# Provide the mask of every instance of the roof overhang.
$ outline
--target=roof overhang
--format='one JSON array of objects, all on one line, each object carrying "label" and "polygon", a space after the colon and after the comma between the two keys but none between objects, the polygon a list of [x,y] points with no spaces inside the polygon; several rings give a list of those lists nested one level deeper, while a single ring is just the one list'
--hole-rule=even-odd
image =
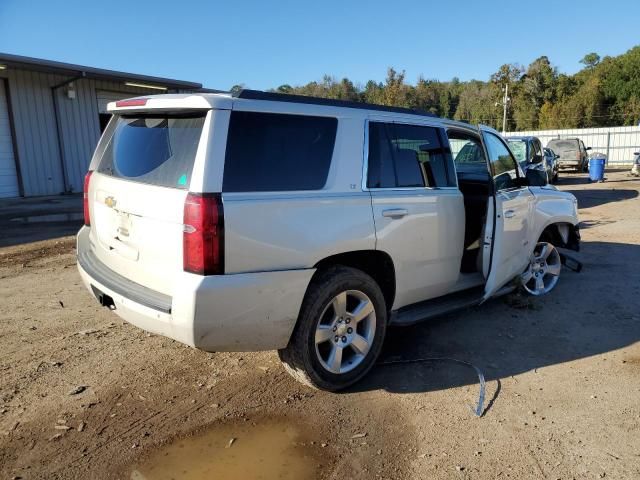
[{"label": "roof overhang", "polygon": [[73,77],[86,78],[136,83],[151,87],[162,87],[170,89],[177,89],[198,90],[202,89],[202,84],[198,83],[152,76],[109,70],[36,58],[3,53],[0,53],[0,65],[4,65],[8,68],[14,68],[55,74],[66,75]]}]

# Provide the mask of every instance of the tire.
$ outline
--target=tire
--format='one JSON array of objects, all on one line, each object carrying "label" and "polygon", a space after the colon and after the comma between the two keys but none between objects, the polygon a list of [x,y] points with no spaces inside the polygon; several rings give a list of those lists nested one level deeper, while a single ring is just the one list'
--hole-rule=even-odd
[{"label": "tire", "polygon": [[[372,368],[380,353],[383,344],[387,326],[387,307],[380,287],[370,276],[357,269],[341,266],[333,266],[317,274],[307,290],[296,325],[287,347],[277,352],[286,370],[297,380],[313,388],[330,391],[336,391],[346,388],[360,380]],[[366,350],[361,339],[367,339],[368,348],[364,354],[357,352]],[[343,294],[346,307],[341,309]],[[333,354],[334,350],[340,350],[340,354]],[[358,310],[363,317],[358,320]],[[316,338],[320,339],[321,343],[316,343]],[[344,311],[344,317],[338,314]],[[332,365],[335,371],[329,371]],[[337,364],[338,355],[341,363]]]},{"label": "tire", "polygon": [[552,179],[552,182],[553,184],[557,184],[559,180],[559,173],[556,173]]}]

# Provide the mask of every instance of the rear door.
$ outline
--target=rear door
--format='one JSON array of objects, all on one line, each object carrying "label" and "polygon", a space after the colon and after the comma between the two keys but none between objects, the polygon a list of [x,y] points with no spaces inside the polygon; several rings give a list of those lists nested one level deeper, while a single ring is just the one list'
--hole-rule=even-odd
[{"label": "rear door", "polygon": [[439,127],[420,124],[396,123],[372,119],[368,124],[368,164],[365,189],[370,190],[376,233],[376,248],[388,253],[393,259],[396,271],[397,293],[393,309],[448,293],[458,279],[464,239],[464,207],[462,195],[457,188],[453,163],[444,131]]},{"label": "rear door", "polygon": [[495,188],[495,226],[493,240],[493,247],[485,291],[485,299],[491,296],[504,285],[524,270],[529,260],[529,253],[532,247],[528,243],[529,236],[533,226],[531,221],[534,197],[527,186],[520,186],[518,179],[523,175],[515,159],[500,136],[495,131],[483,130],[483,137],[489,160]]},{"label": "rear door", "polygon": [[176,273],[182,270],[183,209],[202,135],[206,112],[185,112],[181,113],[137,113],[129,115],[116,115],[107,130],[103,152],[91,177],[89,191],[91,223],[91,249],[101,262],[109,268],[135,282],[167,295],[172,293]]}]

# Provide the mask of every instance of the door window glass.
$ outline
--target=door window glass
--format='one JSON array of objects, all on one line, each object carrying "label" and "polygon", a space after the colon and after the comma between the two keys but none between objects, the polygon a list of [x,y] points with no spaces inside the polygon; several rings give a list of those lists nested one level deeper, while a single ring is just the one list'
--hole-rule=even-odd
[{"label": "door window glass", "polygon": [[488,173],[487,165],[483,149],[480,140],[461,133],[453,132],[448,133],[451,150],[454,160],[456,171],[459,173]]},{"label": "door window glass", "polygon": [[456,185],[453,161],[449,148],[442,140],[440,129],[434,127],[389,123],[370,122],[369,127],[369,145],[368,178],[367,184],[369,188],[428,187],[447,187]]},{"label": "door window glass", "polygon": [[504,143],[495,135],[491,133],[485,133],[484,136],[490,162],[493,178],[497,189],[502,190],[517,187],[518,169],[516,161]]}]

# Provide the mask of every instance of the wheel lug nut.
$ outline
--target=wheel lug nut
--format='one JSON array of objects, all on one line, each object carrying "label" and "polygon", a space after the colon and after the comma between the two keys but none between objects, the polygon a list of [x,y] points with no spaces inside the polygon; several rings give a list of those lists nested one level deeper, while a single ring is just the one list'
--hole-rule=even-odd
[{"label": "wheel lug nut", "polygon": [[332,332],[336,332],[337,328],[335,325],[332,330],[334,331]]},{"label": "wheel lug nut", "polygon": [[350,335],[353,331],[353,330],[350,326],[347,331]]},{"label": "wheel lug nut", "polygon": [[334,338],[335,342],[338,342],[339,340],[339,336],[335,336]]},{"label": "wheel lug nut", "polygon": [[348,324],[349,324],[351,320],[352,319],[348,318],[344,321]]},{"label": "wheel lug nut", "polygon": [[347,340],[346,336],[342,336],[342,342],[345,343],[346,343]]}]

